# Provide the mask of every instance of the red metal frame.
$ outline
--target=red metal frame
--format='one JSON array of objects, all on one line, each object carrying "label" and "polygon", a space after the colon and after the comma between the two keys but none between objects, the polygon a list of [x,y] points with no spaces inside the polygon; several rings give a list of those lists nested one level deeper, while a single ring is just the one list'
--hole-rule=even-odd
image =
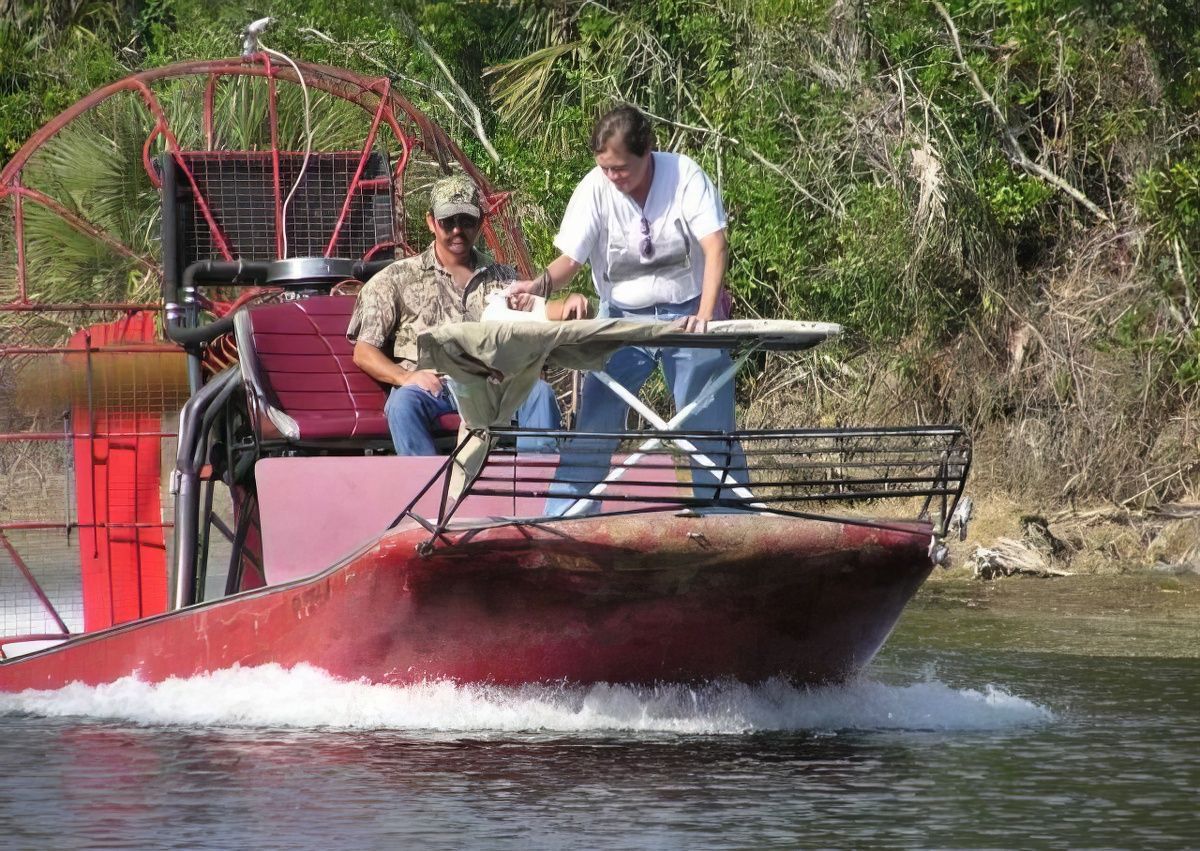
[{"label": "red metal frame", "polygon": [[[216,252],[226,259],[235,259],[234,249],[187,161],[166,108],[154,89],[159,83],[189,77],[203,78],[201,132],[204,148],[213,152],[217,144],[217,92],[223,81],[259,77],[266,81],[271,152],[275,197],[276,251],[283,254],[283,193],[278,109],[279,83],[298,84],[296,70],[261,53],[251,57],[185,62],[136,73],[90,93],[39,128],[0,171],[0,199],[11,197],[15,254],[4,262],[15,262],[16,298],[0,306],[0,314],[75,313],[86,322],[161,310],[161,303],[86,301],[55,303],[36,302],[29,298],[29,258],[26,248],[26,203],[33,203],[113,253],[129,259],[141,271],[162,275],[155,258],[132,248],[82,213],[37,187],[25,185],[23,171],[33,156],[59,133],[112,98],[133,95],[149,117],[149,130],[141,147],[142,164],[153,186],[162,187],[153,163],[155,149],[166,149],[183,175],[179,183],[194,192],[196,208],[210,232]],[[418,146],[443,166],[460,168],[475,180],[487,201],[488,220],[483,231],[491,251],[529,275],[532,266],[519,230],[504,211],[509,195],[497,191],[440,127],[421,113],[382,76],[369,76],[327,66],[297,62],[307,87],[355,104],[371,116],[358,161],[324,251],[326,257],[334,254],[344,234],[356,193],[380,189],[390,182],[384,178],[362,178],[383,125],[391,132],[396,160],[392,169],[394,239],[372,246],[363,257],[369,260],[390,249],[405,254],[414,253],[404,216],[396,216],[397,200],[403,204],[406,173]],[[2,546],[63,634],[0,636],[0,659],[7,644],[67,637],[68,628],[31,571],[7,533],[19,531],[87,529],[104,539],[105,530],[167,528],[173,524],[111,518],[88,522],[86,518],[67,514],[61,522],[8,518],[0,524]],[[64,442],[67,447],[110,445],[175,437],[161,426],[127,428],[113,419],[111,431],[98,431],[91,412],[60,433],[34,428],[24,433],[0,433],[0,445]],[[57,345],[0,345],[0,358],[121,352],[133,358],[156,347],[121,343],[96,347],[85,330],[80,348]],[[208,307],[217,315],[225,315],[234,304],[218,301]],[[92,493],[91,504],[104,504],[111,498],[105,493]],[[94,489],[95,482],[80,482],[81,487]]]},{"label": "red metal frame", "polygon": [[379,106],[374,115],[371,126],[364,143],[356,170],[347,190],[347,193],[330,239],[324,253],[325,257],[333,256],[333,251],[351,206],[355,192],[361,185],[361,176],[368,160],[375,140],[386,102],[387,94],[390,89],[390,82],[384,80]]},{"label": "red metal frame", "polygon": [[0,312],[97,312],[130,313],[147,310],[157,311],[162,308],[161,303],[97,303],[87,302],[65,303],[36,303],[28,301],[22,301],[6,304],[0,304]]},{"label": "red metal frame", "polygon": [[15,564],[27,581],[31,589],[45,608],[47,612],[61,629],[62,637],[70,635],[69,629],[35,578],[22,557],[5,534],[3,530],[8,526],[0,527],[0,543],[9,554]]},{"label": "red metal frame", "polygon": [[[27,301],[26,276],[26,264],[24,248],[24,225],[23,194],[16,193],[14,199],[14,233],[16,245],[17,259],[16,277],[18,288],[18,302],[23,303]],[[4,193],[4,184],[0,180],[0,198]],[[15,179],[19,182],[20,172],[14,174]]]},{"label": "red metal frame", "polygon": [[206,150],[213,150],[214,140],[213,108],[214,110],[216,85],[220,75],[210,74],[205,90],[204,101],[204,107],[202,115],[202,121]]},{"label": "red metal frame", "polygon": [[[75,229],[102,242],[115,251],[136,261],[148,271],[157,271],[157,264],[150,258],[135,252],[97,227],[73,213],[59,202],[34,189],[18,185],[9,190],[15,196],[26,198],[52,211]],[[0,198],[4,193],[4,187],[0,186]]]},{"label": "red metal frame", "polygon": [[271,140],[274,195],[274,207],[277,255],[282,258],[285,253],[284,244],[285,236],[282,209],[282,194],[280,174],[278,135],[277,95],[276,78],[270,55],[263,53],[262,58],[268,81],[268,110]]},{"label": "red metal frame", "polygon": [[[290,66],[272,66],[268,54],[257,54],[253,57],[180,63],[140,72],[92,92],[38,129],[0,172],[0,198],[13,196],[16,249],[17,305],[27,302],[27,270],[24,248],[24,198],[39,203],[80,231],[101,241],[151,271],[157,270],[152,259],[134,252],[97,226],[72,213],[61,204],[21,184],[21,171],[32,155],[72,121],[116,95],[135,91],[155,122],[143,147],[143,164],[156,187],[159,181],[150,161],[151,147],[160,135],[173,156],[182,150],[164,111],[150,87],[153,82],[191,76],[207,76],[202,122],[207,146],[211,150],[214,140],[215,88],[223,77],[265,77],[268,81],[269,111],[274,154],[277,158],[277,81],[299,82]],[[380,123],[387,123],[401,150],[394,171],[398,197],[403,198],[403,176],[414,147],[421,146],[444,163],[454,161],[482,188],[493,216],[504,208],[508,195],[499,192],[436,124],[430,121],[391,86],[388,78],[367,76],[326,66],[297,62],[307,85],[354,103],[373,114],[371,141]],[[179,162],[220,251],[228,259],[233,259],[228,243],[188,167]],[[509,221],[501,223],[510,240],[508,260],[527,274],[532,267],[518,229]],[[492,219],[485,228],[485,238],[493,251],[501,249]],[[338,220],[328,251],[332,250],[345,219],[346,208]],[[416,135],[405,131],[397,118],[398,111],[416,128]],[[401,243],[407,245],[407,234],[400,233]],[[276,195],[281,191],[277,172]],[[280,251],[282,234],[277,227]]]},{"label": "red metal frame", "polygon": [[25,635],[17,635],[0,638],[0,662],[9,658],[4,649],[5,646],[37,641],[41,641],[62,640],[70,637],[70,634],[29,634]]}]

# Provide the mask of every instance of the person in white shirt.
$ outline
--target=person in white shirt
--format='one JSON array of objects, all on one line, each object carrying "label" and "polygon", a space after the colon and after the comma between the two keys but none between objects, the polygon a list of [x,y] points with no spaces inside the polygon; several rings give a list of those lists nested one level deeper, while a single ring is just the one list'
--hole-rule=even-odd
[{"label": "person in white shirt", "polygon": [[[599,316],[650,321],[681,321],[687,330],[703,334],[709,321],[723,317],[723,276],[727,265],[726,218],[719,193],[705,172],[685,155],[655,151],[653,130],[647,117],[633,106],[623,105],[605,114],[596,125],[590,141],[596,165],[575,189],[554,243],[561,253],[537,278],[515,282],[506,289],[511,307],[524,309],[535,295],[546,296],[566,283],[588,262],[600,301]],[[635,395],[660,363],[678,410],[697,398],[710,380],[730,366],[729,353],[718,349],[627,347],[612,354],[604,370]],[[567,441],[545,513],[552,516],[564,513],[606,473],[618,441],[580,438]],[[585,433],[625,431],[628,406],[591,374],[584,381],[577,430]],[[681,429],[729,432],[735,428],[733,383],[726,383],[708,402],[696,408]],[[722,441],[702,441],[698,448],[732,467],[731,474],[741,481],[745,462],[736,446]],[[701,473],[695,481],[714,484],[712,477]]]}]

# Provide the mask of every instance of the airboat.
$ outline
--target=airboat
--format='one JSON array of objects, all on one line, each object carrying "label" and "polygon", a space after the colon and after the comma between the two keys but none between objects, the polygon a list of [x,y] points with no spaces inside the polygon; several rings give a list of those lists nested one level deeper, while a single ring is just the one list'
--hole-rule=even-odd
[{"label": "airboat", "polygon": [[[424,195],[432,179],[465,170],[486,193],[485,242],[494,256],[530,274],[530,258],[509,202],[440,127],[381,78],[252,52],[234,59],[177,64],[132,75],[89,95],[40,129],[0,173],[2,231],[0,391],[0,690],[48,689],[134,677],[153,682],[239,666],[308,664],[339,678],[377,682],[656,682],[783,677],[808,684],[854,676],[878,652],[911,597],[940,560],[970,465],[969,438],[955,426],[747,429],[728,434],[688,431],[687,408],[668,419],[630,395],[640,426],[607,435],[523,431],[508,424],[503,379],[533,347],[569,392],[571,367],[602,369],[603,352],[624,344],[721,346],[735,351],[735,369],[749,358],[810,349],[841,330],[828,323],[729,321],[701,335],[618,322],[583,323],[564,341],[528,322],[490,325],[487,363],[456,326],[421,337],[421,358],[492,404],[472,404],[440,423],[442,456],[395,457],[382,408],[387,391],[355,367],[345,333],[357,286],[390,262],[422,248]],[[572,510],[552,518],[543,512],[557,469],[570,454],[518,452],[522,436],[562,442],[591,436],[615,447],[610,469]],[[579,345],[594,333],[609,346]],[[524,338],[519,357],[505,343]]]}]

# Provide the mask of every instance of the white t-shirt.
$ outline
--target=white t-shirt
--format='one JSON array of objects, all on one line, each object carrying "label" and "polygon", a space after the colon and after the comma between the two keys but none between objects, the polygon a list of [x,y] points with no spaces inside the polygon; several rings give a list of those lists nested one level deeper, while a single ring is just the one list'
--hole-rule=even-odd
[{"label": "white t-shirt", "polygon": [[[691,159],[681,154],[653,152],[654,173],[644,209],[615,187],[597,166],[575,188],[554,243],[559,251],[581,264],[590,262],[595,288],[601,299],[626,309],[684,302],[701,295],[705,262],[699,240],[726,227],[726,218],[720,196],[704,171]],[[645,257],[640,247],[648,234],[653,246],[652,256]],[[643,215],[650,233],[642,233]]]}]

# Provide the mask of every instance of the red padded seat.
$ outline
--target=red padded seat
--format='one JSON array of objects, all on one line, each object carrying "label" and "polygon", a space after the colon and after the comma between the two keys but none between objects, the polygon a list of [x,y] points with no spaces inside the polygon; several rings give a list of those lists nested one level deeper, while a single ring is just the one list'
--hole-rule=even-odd
[{"label": "red padded seat", "polygon": [[[296,441],[362,440],[391,440],[383,407],[389,390],[354,365],[353,348],[345,335],[355,301],[355,296],[315,296],[304,299],[254,307],[237,313],[235,331],[242,371],[260,438]],[[453,414],[439,418],[439,431],[456,434],[460,418]]]}]

